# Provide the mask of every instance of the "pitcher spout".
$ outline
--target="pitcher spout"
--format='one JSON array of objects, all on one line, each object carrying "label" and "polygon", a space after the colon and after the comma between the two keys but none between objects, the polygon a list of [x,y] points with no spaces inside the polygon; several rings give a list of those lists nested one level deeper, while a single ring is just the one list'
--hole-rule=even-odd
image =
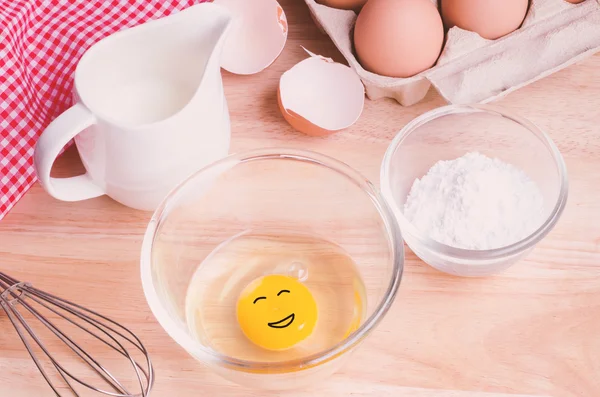
[{"label": "pitcher spout", "polygon": [[226,8],[209,2],[205,2],[188,8],[171,17],[178,19],[175,29],[185,33],[185,37],[180,36],[172,42],[180,48],[181,56],[172,60],[177,63],[177,69],[183,69],[183,75],[188,77],[188,86],[195,86],[196,91],[191,97],[187,107],[194,112],[202,111],[208,118],[217,117],[221,119],[220,113],[227,112],[224,96],[220,71],[221,67],[221,57],[228,33],[232,25],[233,17]]},{"label": "pitcher spout", "polygon": [[[118,32],[96,43],[80,60],[75,74],[76,92],[85,106],[103,118],[120,125],[139,126],[166,120],[198,101],[193,100],[204,90],[208,96],[213,93],[207,86],[220,85],[220,56],[232,19],[230,13],[221,6],[207,2],[195,5],[175,14]],[[118,105],[114,99],[109,102],[103,99],[117,96],[125,104]],[[130,103],[138,104],[134,110],[130,109]]]},{"label": "pitcher spout", "polygon": [[[204,2],[190,7],[167,18],[173,18],[170,29],[166,34],[174,48],[178,48],[179,56],[175,57],[172,61],[178,64],[178,68],[185,68],[184,75],[201,77],[197,82],[198,89],[207,78],[213,78],[213,72],[220,72],[220,58],[233,18],[229,11],[223,7],[209,2]],[[187,67],[180,62],[187,63]]]},{"label": "pitcher spout", "polygon": [[208,55],[206,62],[212,67],[214,63],[216,68],[220,68],[220,56],[226,41],[226,38],[231,26],[233,18],[230,12],[222,6],[210,2],[206,2],[189,7],[172,17],[178,16],[180,18],[179,27],[190,31],[195,37],[188,37],[193,41],[201,45],[196,48],[197,54],[203,54]]}]

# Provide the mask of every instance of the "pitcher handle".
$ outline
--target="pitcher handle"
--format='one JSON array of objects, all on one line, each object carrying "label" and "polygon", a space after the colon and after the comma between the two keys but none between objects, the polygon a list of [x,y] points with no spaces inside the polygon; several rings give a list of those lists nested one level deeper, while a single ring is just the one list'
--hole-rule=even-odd
[{"label": "pitcher handle", "polygon": [[96,120],[93,114],[81,104],[75,104],[50,123],[40,137],[35,147],[34,156],[34,166],[38,179],[45,190],[54,198],[64,201],[79,201],[100,196],[106,193],[100,187],[93,183],[88,173],[74,177],[62,178],[54,178],[50,176],[51,169],[56,159],[65,145],[86,128],[95,124]]}]

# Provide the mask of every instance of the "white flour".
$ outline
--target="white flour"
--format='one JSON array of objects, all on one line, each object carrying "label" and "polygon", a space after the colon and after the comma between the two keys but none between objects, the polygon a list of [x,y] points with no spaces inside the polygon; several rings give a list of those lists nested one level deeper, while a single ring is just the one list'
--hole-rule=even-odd
[{"label": "white flour", "polygon": [[543,216],[543,197],[536,184],[521,170],[498,159],[491,159],[479,153],[473,152],[451,161],[438,161],[422,179],[416,179],[411,189],[404,207],[404,215],[421,232],[442,243],[459,248],[483,250],[503,247],[515,243],[528,235],[541,225]]}]

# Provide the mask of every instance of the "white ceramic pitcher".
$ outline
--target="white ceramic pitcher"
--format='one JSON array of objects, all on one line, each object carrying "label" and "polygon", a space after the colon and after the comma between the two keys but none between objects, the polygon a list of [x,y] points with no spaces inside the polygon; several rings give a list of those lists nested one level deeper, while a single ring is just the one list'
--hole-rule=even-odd
[{"label": "white ceramic pitcher", "polygon": [[[74,86],[75,104],[51,123],[42,134],[35,148],[34,162],[37,175],[43,187],[55,198],[67,201],[83,200],[105,194],[124,205],[143,210],[153,210],[173,187],[193,172],[228,154],[230,138],[229,116],[220,73],[220,53],[232,18],[224,8],[210,3],[202,3],[170,16],[118,32],[96,43],[82,57],[76,68]],[[68,178],[54,178],[50,176],[51,167],[61,150],[73,137],[86,171],[84,175]]]}]

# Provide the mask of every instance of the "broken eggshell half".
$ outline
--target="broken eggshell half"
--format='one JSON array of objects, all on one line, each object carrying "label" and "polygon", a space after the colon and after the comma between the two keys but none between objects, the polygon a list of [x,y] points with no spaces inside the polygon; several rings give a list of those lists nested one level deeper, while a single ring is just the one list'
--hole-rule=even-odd
[{"label": "broken eggshell half", "polygon": [[349,67],[306,50],[311,56],[295,65],[281,76],[278,92],[278,103],[281,111],[286,121],[297,130],[311,136],[324,136],[337,132],[353,125],[359,118],[363,110],[365,93],[363,84],[357,74]]},{"label": "broken eggshell half", "polygon": [[233,15],[233,21],[226,39],[221,57],[221,67],[234,74],[247,75],[258,73],[265,69],[273,63],[281,53],[287,40],[288,26],[286,17],[282,8],[276,0],[214,0],[213,2],[226,8]]}]

